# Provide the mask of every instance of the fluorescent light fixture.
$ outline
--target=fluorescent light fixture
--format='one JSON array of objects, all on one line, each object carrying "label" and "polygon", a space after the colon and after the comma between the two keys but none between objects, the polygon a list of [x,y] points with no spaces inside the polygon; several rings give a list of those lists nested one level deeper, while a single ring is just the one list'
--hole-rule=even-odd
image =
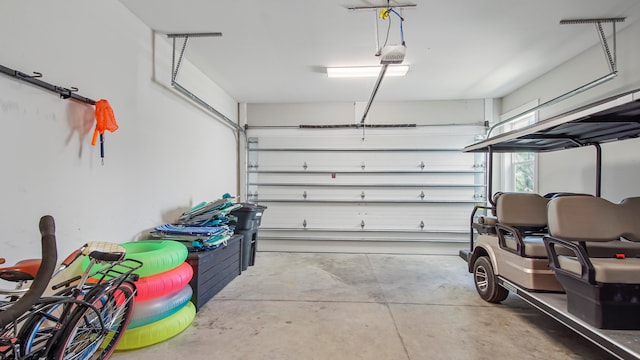
[{"label": "fluorescent light fixture", "polygon": [[[381,66],[352,66],[348,67],[327,67],[327,76],[331,78],[365,77],[377,77],[380,72]],[[389,65],[384,76],[405,76],[409,69],[409,65]]]}]

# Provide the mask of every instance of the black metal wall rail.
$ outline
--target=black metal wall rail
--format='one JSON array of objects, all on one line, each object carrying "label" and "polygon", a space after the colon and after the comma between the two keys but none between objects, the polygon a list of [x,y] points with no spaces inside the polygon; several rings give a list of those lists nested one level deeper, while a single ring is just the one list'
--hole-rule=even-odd
[{"label": "black metal wall rail", "polygon": [[35,72],[31,75],[0,65],[0,72],[6,75],[28,83],[59,95],[63,99],[71,99],[92,105],[95,105],[95,100],[81,96],[76,93],[79,90],[75,87],[67,88],[48,83],[39,79],[42,75],[40,72]]}]

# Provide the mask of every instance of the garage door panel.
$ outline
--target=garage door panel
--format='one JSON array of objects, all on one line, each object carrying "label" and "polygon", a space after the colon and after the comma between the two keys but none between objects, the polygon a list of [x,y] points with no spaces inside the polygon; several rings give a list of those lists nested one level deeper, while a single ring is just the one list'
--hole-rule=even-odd
[{"label": "garage door panel", "polygon": [[464,153],[454,150],[449,151],[411,152],[400,152],[394,151],[386,153],[380,152],[374,153],[362,152],[356,155],[345,152],[331,152],[323,153],[311,152],[285,153],[281,151],[261,151],[257,162],[261,171],[275,171],[280,170],[301,171],[305,170],[309,172],[318,171],[336,172],[347,171],[422,171],[426,172],[442,170],[447,171],[476,170],[475,154]]},{"label": "garage door panel", "polygon": [[281,174],[270,174],[260,174],[257,178],[257,182],[250,184],[265,187],[285,186],[289,185],[299,187],[309,185],[306,187],[319,186],[329,186],[338,187],[342,185],[359,186],[400,187],[404,185],[408,186],[429,185],[437,186],[458,185],[476,186],[474,182],[476,177],[476,173],[433,173],[403,174],[403,177],[396,174],[358,174],[324,174],[309,173]]},{"label": "garage door panel", "polygon": [[474,205],[462,204],[413,204],[409,205],[385,204],[324,204],[288,203],[265,203],[268,207],[269,214],[262,219],[261,229],[280,228],[289,228],[300,229],[305,227],[303,223],[309,228],[314,230],[331,229],[357,230],[365,228],[369,230],[414,230],[423,229],[433,231],[465,231],[469,225],[467,219]]},{"label": "garage door panel", "polygon": [[406,201],[427,203],[432,202],[476,202],[483,197],[484,187],[424,187],[387,189],[373,188],[323,188],[311,187],[307,188],[303,186],[297,187],[266,187],[262,186],[256,200],[260,202],[289,201],[305,201],[309,203],[316,201],[384,201],[393,202]]},{"label": "garage door panel", "polygon": [[249,131],[248,194],[250,200],[268,206],[261,224],[259,237],[297,249],[304,248],[304,243],[322,243],[325,249],[344,250],[344,244],[380,242],[397,242],[398,246],[408,243],[459,243],[468,238],[469,216],[475,204],[485,204],[485,157],[478,154],[467,154],[460,151],[464,146],[474,142],[477,135],[485,132],[483,126],[430,126],[422,128],[365,129],[365,141],[362,140],[362,129],[258,129]]}]

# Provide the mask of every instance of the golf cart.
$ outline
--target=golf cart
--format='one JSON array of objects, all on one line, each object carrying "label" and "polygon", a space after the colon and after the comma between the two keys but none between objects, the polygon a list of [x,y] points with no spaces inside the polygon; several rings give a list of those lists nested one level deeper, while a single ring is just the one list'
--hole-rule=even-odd
[{"label": "golf cart", "polygon": [[[511,292],[622,360],[640,358],[640,277],[640,220],[640,198],[632,197],[615,204],[601,198],[602,151],[600,144],[640,136],[640,90],[634,90],[534,124],[524,128],[497,135],[466,147],[463,152],[487,152],[487,192],[490,203],[476,206],[471,214],[469,247],[458,253],[468,264],[468,271],[472,273],[477,292],[486,301],[499,304]],[[594,194],[555,193],[542,195],[530,193],[492,193],[492,164],[494,154],[523,151],[532,152],[544,152],[575,148],[589,145],[595,149],[596,161],[596,188]]]}]

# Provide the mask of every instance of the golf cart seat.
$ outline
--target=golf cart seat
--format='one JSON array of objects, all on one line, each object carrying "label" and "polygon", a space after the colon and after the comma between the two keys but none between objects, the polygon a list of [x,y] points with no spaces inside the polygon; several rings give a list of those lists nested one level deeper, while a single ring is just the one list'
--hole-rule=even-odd
[{"label": "golf cart seat", "polygon": [[543,237],[547,231],[547,204],[549,199],[534,193],[503,193],[497,199],[496,205],[497,211],[497,223],[495,224],[500,246],[501,249],[512,252],[517,255],[524,257],[541,258],[547,258],[547,254],[543,241]]},{"label": "golf cart seat", "polygon": [[[528,193],[505,193],[497,199],[497,224],[495,225],[499,239],[500,247],[505,250],[511,251],[520,256],[538,258],[547,258],[548,255],[542,237],[548,233],[547,220],[547,204],[552,200],[563,197],[594,197],[586,194],[556,193],[551,199],[536,194]],[[623,254],[627,257],[640,257],[640,240],[632,232],[621,236],[625,239],[617,239],[607,242],[589,241],[585,242],[587,253],[594,257],[614,257],[618,254]],[[640,197],[623,199],[618,205],[626,209],[625,214],[640,214]],[[633,218],[624,220],[632,226],[638,226],[637,233],[640,234],[640,223],[636,224]],[[573,255],[565,249],[556,249],[559,255]]]},{"label": "golf cart seat", "polygon": [[[638,222],[640,206],[640,198],[628,198],[616,205],[600,197],[562,197],[550,201],[548,207],[549,236],[544,237],[544,241],[549,257],[550,267],[555,271],[556,277],[567,293],[567,311],[595,327],[607,329],[640,329],[640,258],[626,255],[636,253],[640,238],[640,226]],[[612,245],[621,251],[613,256],[595,257],[592,244],[601,243],[605,248]],[[571,255],[562,255],[569,250]]]}]

